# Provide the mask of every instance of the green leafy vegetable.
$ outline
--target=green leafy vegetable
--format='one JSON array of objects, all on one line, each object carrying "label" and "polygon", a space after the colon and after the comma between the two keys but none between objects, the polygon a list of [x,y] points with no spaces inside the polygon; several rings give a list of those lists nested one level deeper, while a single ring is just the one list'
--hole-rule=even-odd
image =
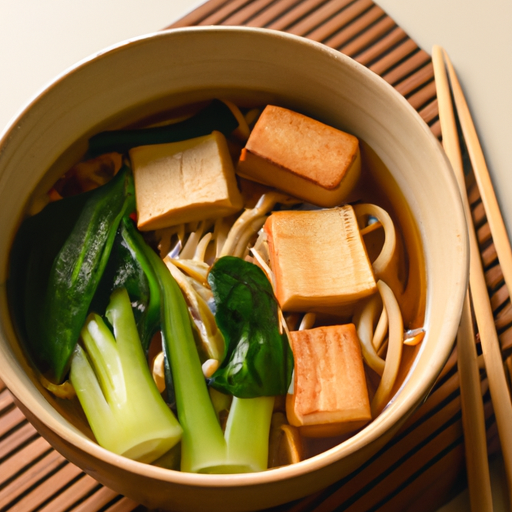
[{"label": "green leafy vegetable", "polygon": [[[144,312],[138,323],[138,328],[145,351],[149,348],[150,337],[158,330],[162,331],[164,324],[164,318],[165,314],[158,272],[159,265],[155,265],[154,258],[159,259],[154,252],[146,243],[130,218],[125,216],[122,221],[120,229],[120,235],[123,241],[129,249],[130,254],[135,260],[132,265],[138,265],[136,280],[139,284],[134,285],[136,290],[143,288],[143,278],[139,274],[140,269],[144,273],[148,286],[149,297],[146,298],[147,304],[143,304]],[[176,401],[173,378],[169,358],[165,356],[164,363],[165,378],[166,386],[165,391],[167,404],[175,410]],[[112,266],[117,270],[118,282],[127,282],[128,278],[124,281],[123,276],[127,276],[129,272],[123,272],[123,261],[119,267],[119,261],[115,261]],[[141,294],[134,293],[129,295],[133,303],[134,299],[144,300]],[[165,343],[163,349],[167,353]],[[126,265],[131,268],[131,262]]]},{"label": "green leafy vegetable", "polygon": [[147,353],[153,335],[160,329],[160,294],[156,277],[145,255],[140,249],[140,235],[129,217],[125,216],[121,222],[113,245],[108,263],[103,274],[102,279],[89,309],[103,311],[106,307],[111,293],[118,288],[126,288],[129,295],[142,344],[144,351]]},{"label": "green leafy vegetable", "polygon": [[209,384],[214,388],[241,398],[251,398],[262,396],[286,395],[289,386],[293,369],[293,356],[286,335],[279,332],[278,307],[271,285],[263,272],[258,266],[237,257],[226,256],[219,259],[212,268],[207,279],[213,292],[216,305],[216,322],[226,341],[226,353],[222,364],[209,380]]},{"label": "green leafy vegetable", "polygon": [[175,389],[178,417],[183,430],[181,457],[181,470],[189,472],[212,473],[234,473],[260,471],[267,468],[268,443],[269,433],[274,397],[261,397],[249,399],[234,398],[229,413],[226,431],[223,432],[209,394],[196,347],[190,318],[185,300],[179,287],[162,260],[146,245],[141,245],[156,274],[160,287],[162,307],[162,334],[166,357],[170,361]]},{"label": "green leafy vegetable", "polygon": [[114,335],[100,316],[94,313],[90,314],[81,332],[84,348],[77,344],[71,361],[70,378],[98,443],[113,452],[143,462],[151,462],[161,456],[180,441],[182,430],[176,419],[161,397],[151,376],[138,334],[128,294],[124,287],[114,291],[105,314],[113,329]]},{"label": "green leafy vegetable", "polygon": [[227,105],[219,100],[213,100],[210,104],[193,116],[183,121],[172,124],[150,128],[116,130],[100,132],[89,139],[89,152],[92,157],[104,153],[113,152],[126,153],[130,149],[137,146],[181,141],[207,135],[216,130],[227,136],[238,127],[238,121]]},{"label": "green leafy vegetable", "polygon": [[61,382],[69,368],[69,360],[76,344],[90,305],[106,266],[121,218],[135,209],[133,182],[130,170],[125,167],[109,182],[93,191],[49,204],[42,212],[26,220],[17,235],[11,256],[11,273],[9,285],[14,297],[13,302],[19,322],[27,340],[30,354],[41,371],[47,372],[50,379]]}]

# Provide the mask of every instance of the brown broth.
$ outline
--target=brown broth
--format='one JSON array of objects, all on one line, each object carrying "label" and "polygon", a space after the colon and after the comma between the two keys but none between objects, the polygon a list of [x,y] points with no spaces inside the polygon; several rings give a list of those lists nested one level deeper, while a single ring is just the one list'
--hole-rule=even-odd
[{"label": "brown broth", "polygon": [[[401,273],[396,283],[388,283],[393,290],[399,303],[403,318],[405,330],[424,327],[426,296],[426,273],[422,245],[418,229],[404,196],[386,166],[368,144],[360,140],[362,157],[362,177],[353,198],[359,202],[376,204],[388,212],[393,220],[398,237],[400,252]],[[328,438],[302,438],[305,458],[311,457],[335,446],[352,436],[355,432],[338,437]],[[404,345],[399,373],[391,395],[396,393],[406,378],[421,345],[413,346]],[[368,244],[367,249],[371,260],[377,256],[383,241],[383,229],[374,231],[374,245]],[[380,377],[366,367],[370,396],[376,388]]]},{"label": "brown broth", "polygon": [[402,290],[393,289],[400,305],[406,330],[422,327],[424,322],[426,294],[426,278],[424,256],[419,232],[406,200],[391,174],[377,154],[365,143],[361,141],[363,167],[365,188],[361,192],[361,200],[380,206],[389,213],[394,222],[401,251],[402,272],[399,279],[403,286]]}]

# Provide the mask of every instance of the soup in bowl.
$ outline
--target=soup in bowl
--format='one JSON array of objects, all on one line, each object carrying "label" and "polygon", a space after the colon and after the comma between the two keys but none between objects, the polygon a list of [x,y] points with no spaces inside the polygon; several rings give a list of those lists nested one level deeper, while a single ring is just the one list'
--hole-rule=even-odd
[{"label": "soup in bowl", "polygon": [[[305,496],[352,472],[384,445],[427,396],[452,349],[466,287],[467,259],[465,224],[457,188],[440,144],[410,105],[384,81],[346,56],[317,43],[283,33],[253,28],[212,27],[170,30],[120,44],[75,66],[55,81],[25,109],[3,136],[0,154],[2,235],[1,270],[1,376],[28,418],[58,451],[105,485],[150,507],[177,510],[257,510]],[[122,366],[121,333],[130,331],[144,368],[133,392],[108,382],[127,379],[125,369],[109,374],[112,364]],[[109,410],[100,419],[103,396],[134,411],[129,416]],[[121,430],[134,419],[133,435]],[[103,345],[115,356],[98,355]]]}]

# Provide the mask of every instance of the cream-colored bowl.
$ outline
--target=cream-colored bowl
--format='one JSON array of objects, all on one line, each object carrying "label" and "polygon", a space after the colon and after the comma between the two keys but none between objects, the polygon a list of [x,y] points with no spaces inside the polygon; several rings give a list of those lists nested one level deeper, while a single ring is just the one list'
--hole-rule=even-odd
[{"label": "cream-colored bowl", "polygon": [[[24,110],[4,134],[0,144],[0,375],[36,429],[64,456],[104,484],[148,506],[179,510],[241,511],[265,508],[307,495],[349,474],[383,446],[427,395],[453,347],[467,279],[467,251],[465,226],[459,195],[441,146],[411,106],[382,79],[347,57],[315,42],[278,32],[236,27],[201,27],[157,33],[120,44],[82,62],[58,78]],[[23,212],[34,189],[45,190],[71,164],[83,155],[88,137],[101,129],[121,125],[142,115],[191,101],[220,96],[253,99],[255,90],[258,98],[298,109],[361,137],[381,158],[401,190],[416,223],[424,253],[426,284],[425,338],[397,394],[381,415],[363,430],[335,448],[300,463],[260,473],[232,475],[196,475],[167,470],[131,461],[102,449],[84,433],[74,415],[45,392],[37,382],[21,350],[12,325],[6,291],[9,249]]]}]

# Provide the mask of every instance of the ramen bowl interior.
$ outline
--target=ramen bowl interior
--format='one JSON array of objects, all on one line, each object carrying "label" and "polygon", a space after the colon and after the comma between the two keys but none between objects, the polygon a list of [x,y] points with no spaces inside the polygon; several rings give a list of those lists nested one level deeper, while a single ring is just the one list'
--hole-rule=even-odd
[{"label": "ramen bowl interior", "polygon": [[[266,508],[310,494],[352,472],[385,444],[427,395],[452,350],[467,279],[467,253],[464,220],[457,189],[440,145],[411,106],[383,80],[344,55],[305,39],[271,31],[233,27],[211,28],[182,29],[154,34],[118,45],[76,65],[57,79],[23,110],[4,134],[0,146],[0,375],[23,411],[41,434],[63,455],[105,485],[150,507],[177,510],[250,510]],[[10,246],[26,206],[32,198],[49,189],[59,176],[85,153],[88,137],[104,129],[123,126],[170,108],[215,97],[228,98],[240,103],[274,103],[297,110],[358,136],[378,155],[392,177],[378,184],[400,200],[397,208],[421,250],[415,264],[419,267],[418,293],[409,300],[424,303],[424,342],[410,351],[393,398],[383,412],[365,428],[336,447],[297,464],[258,473],[231,475],[200,475],[172,471],[128,460],[102,449],[88,437],[83,421],[69,403],[54,398],[39,385],[21,347],[12,323],[6,289]]]}]

